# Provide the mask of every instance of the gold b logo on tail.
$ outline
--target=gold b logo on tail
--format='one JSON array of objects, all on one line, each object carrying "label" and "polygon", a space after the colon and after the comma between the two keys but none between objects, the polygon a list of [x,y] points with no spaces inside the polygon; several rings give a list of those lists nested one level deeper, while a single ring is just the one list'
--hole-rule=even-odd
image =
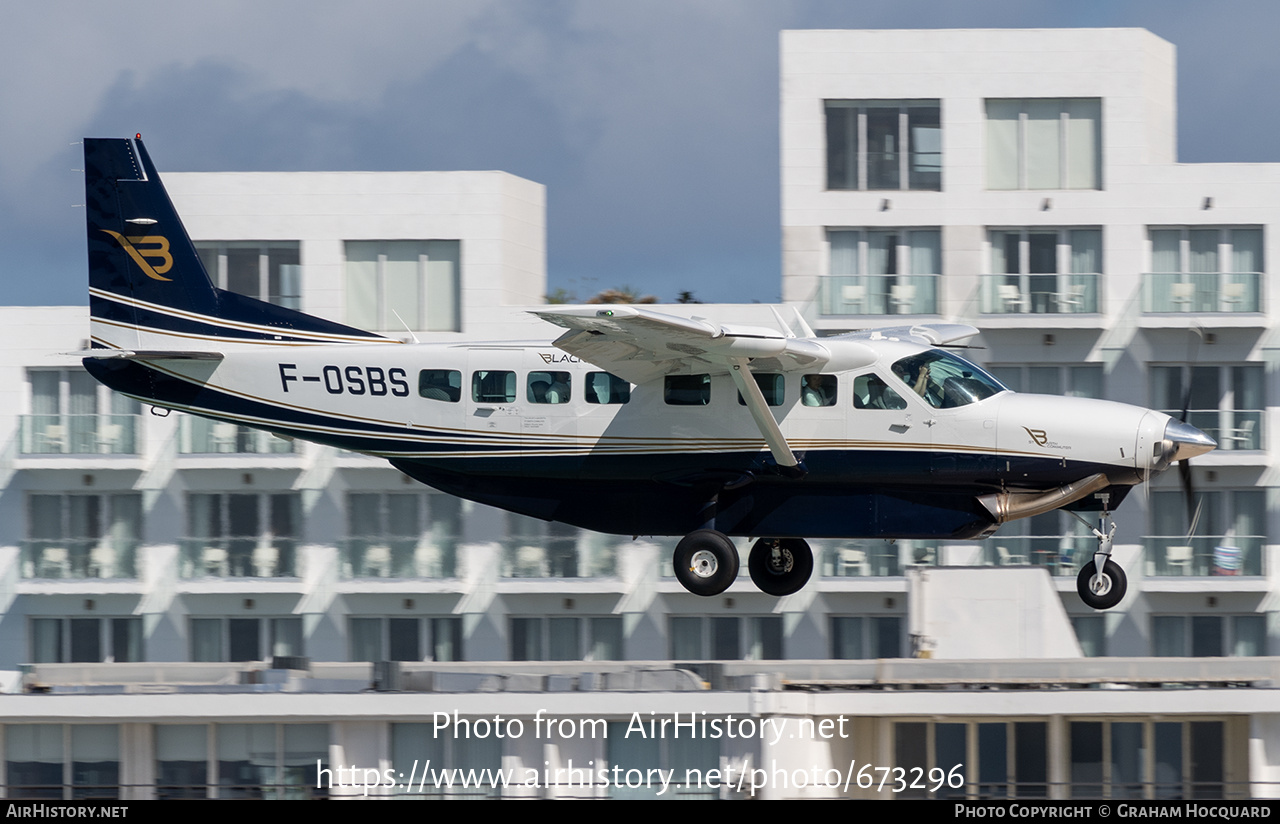
[{"label": "gold b logo on tail", "polygon": [[[125,237],[114,231],[103,229],[103,231],[117,240],[123,248],[148,277],[160,281],[169,282],[173,279],[161,276],[168,271],[172,268],[173,260],[169,250],[169,242],[166,237],[157,235]],[[154,267],[147,262],[148,258],[160,260],[160,265]]]}]

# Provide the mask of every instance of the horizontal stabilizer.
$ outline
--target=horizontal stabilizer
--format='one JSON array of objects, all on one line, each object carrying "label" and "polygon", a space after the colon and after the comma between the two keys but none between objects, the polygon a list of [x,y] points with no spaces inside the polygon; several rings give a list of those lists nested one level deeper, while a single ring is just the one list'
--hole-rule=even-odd
[{"label": "horizontal stabilizer", "polygon": [[200,360],[221,361],[224,357],[223,353],[208,351],[188,351],[166,350],[135,351],[119,349],[92,349],[70,353],[66,353],[75,357],[108,360],[134,360],[139,361],[162,360]]}]

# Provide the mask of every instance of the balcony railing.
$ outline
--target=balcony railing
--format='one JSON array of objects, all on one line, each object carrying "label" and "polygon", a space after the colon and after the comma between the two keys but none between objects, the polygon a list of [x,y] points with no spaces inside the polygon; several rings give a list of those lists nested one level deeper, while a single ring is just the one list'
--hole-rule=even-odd
[{"label": "balcony railing", "polygon": [[20,416],[20,435],[21,453],[25,455],[59,455],[137,454],[139,450],[139,416],[131,414],[38,414]]},{"label": "balcony railing", "polygon": [[1032,565],[1045,567],[1053,576],[1076,576],[1082,566],[1092,560],[1097,541],[1091,536],[1065,535],[1051,536],[1008,536],[996,535],[984,542],[982,558],[984,564],[994,566]]},{"label": "balcony railing", "polygon": [[[1262,430],[1265,414],[1263,410],[1188,410],[1187,422],[1203,431],[1217,442],[1219,450],[1232,450],[1241,451],[1262,449]],[[1181,410],[1162,410],[1177,419],[1181,414]]]},{"label": "balcony railing", "polygon": [[1148,273],[1143,275],[1143,313],[1256,313],[1262,311],[1263,274],[1259,273],[1224,273],[1156,274]]},{"label": "balcony railing", "polygon": [[266,432],[226,422],[214,421],[192,416],[183,416],[180,420],[179,452],[183,454],[289,454],[294,452],[294,443]]},{"label": "balcony railing", "polygon": [[22,577],[28,579],[123,579],[136,577],[137,541],[107,538],[88,538],[84,539],[32,539],[21,542]]},{"label": "balcony railing", "polygon": [[982,277],[980,293],[981,312],[985,314],[1085,314],[1099,312],[1099,288],[1100,276],[1096,274],[1047,274],[1043,275],[987,275]]},{"label": "balcony railing", "polygon": [[266,578],[295,576],[295,541],[291,538],[260,536],[255,537],[203,538],[184,538],[181,543],[180,575],[185,579],[208,578]]},{"label": "balcony railing", "polygon": [[1264,536],[1183,536],[1152,536],[1144,539],[1147,575],[1176,577],[1183,576],[1260,576],[1264,574],[1263,554]]},{"label": "balcony railing", "polygon": [[822,576],[827,577],[893,577],[905,575],[905,567],[909,565],[936,565],[938,560],[937,541],[901,540],[892,543],[882,540],[850,540],[825,546],[822,553]]},{"label": "balcony railing", "polygon": [[373,578],[457,578],[457,538],[447,536],[433,536],[429,534],[421,537],[372,536],[366,537],[349,537],[341,541],[342,577],[346,579]]},{"label": "balcony railing", "polygon": [[925,315],[937,313],[937,275],[841,275],[824,277],[821,281],[820,298],[821,315]]},{"label": "balcony railing", "polygon": [[501,576],[505,578],[582,578],[611,577],[616,575],[616,544],[605,536],[583,535],[573,536],[534,538],[527,537],[511,538],[504,542]]}]

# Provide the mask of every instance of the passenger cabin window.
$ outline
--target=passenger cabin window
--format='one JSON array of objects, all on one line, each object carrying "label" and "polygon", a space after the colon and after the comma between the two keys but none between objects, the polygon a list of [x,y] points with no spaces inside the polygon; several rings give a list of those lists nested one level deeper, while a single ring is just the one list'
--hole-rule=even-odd
[{"label": "passenger cabin window", "polygon": [[836,375],[809,374],[802,377],[801,399],[803,406],[816,407],[832,406],[836,405],[838,381]]},{"label": "passenger cabin window", "polygon": [[864,409],[900,410],[907,408],[906,401],[891,388],[886,383],[882,378],[874,374],[860,375],[854,379],[853,402],[856,409]]},{"label": "passenger cabin window", "polygon": [[630,383],[610,373],[604,372],[589,372],[586,377],[586,390],[585,394],[587,402],[593,404],[625,404],[629,401],[631,390]]},{"label": "passenger cabin window", "polygon": [[901,359],[892,366],[893,374],[934,408],[952,408],[972,404],[1006,390],[1000,383],[976,365],[942,350],[933,350]]},{"label": "passenger cabin window", "polygon": [[424,369],[419,371],[418,390],[420,396],[427,399],[455,403],[460,400],[461,390],[461,372],[456,370],[436,370]]},{"label": "passenger cabin window", "polygon": [[516,396],[516,373],[511,371],[477,371],[473,373],[472,388],[472,400],[479,403],[514,403]]},{"label": "passenger cabin window", "polygon": [[702,375],[669,375],[665,377],[664,394],[664,402],[669,405],[709,405],[711,394],[711,383],[709,375]]},{"label": "passenger cabin window", "polygon": [[538,404],[559,404],[568,403],[570,399],[570,374],[566,372],[529,372],[527,379],[526,399],[529,403]]},{"label": "passenger cabin window", "polygon": [[[778,374],[765,373],[752,375],[760,389],[768,406],[780,406],[784,403],[785,389],[784,375]],[[738,400],[739,405],[745,405],[745,400],[739,391]]]}]

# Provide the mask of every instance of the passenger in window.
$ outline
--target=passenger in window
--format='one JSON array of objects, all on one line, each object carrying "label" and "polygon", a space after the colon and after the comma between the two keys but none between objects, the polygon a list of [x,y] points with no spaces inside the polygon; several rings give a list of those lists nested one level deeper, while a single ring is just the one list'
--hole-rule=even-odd
[{"label": "passenger in window", "polygon": [[831,375],[811,374],[805,376],[801,394],[803,406],[815,407],[832,406],[836,404],[836,377]]},{"label": "passenger in window", "polygon": [[546,381],[532,381],[529,385],[529,390],[528,399],[531,403],[540,404],[548,403],[547,394],[550,387],[550,383]]},{"label": "passenger in window", "polygon": [[863,409],[901,410],[906,408],[906,402],[877,375],[872,374],[860,376],[854,380],[854,408]]}]

